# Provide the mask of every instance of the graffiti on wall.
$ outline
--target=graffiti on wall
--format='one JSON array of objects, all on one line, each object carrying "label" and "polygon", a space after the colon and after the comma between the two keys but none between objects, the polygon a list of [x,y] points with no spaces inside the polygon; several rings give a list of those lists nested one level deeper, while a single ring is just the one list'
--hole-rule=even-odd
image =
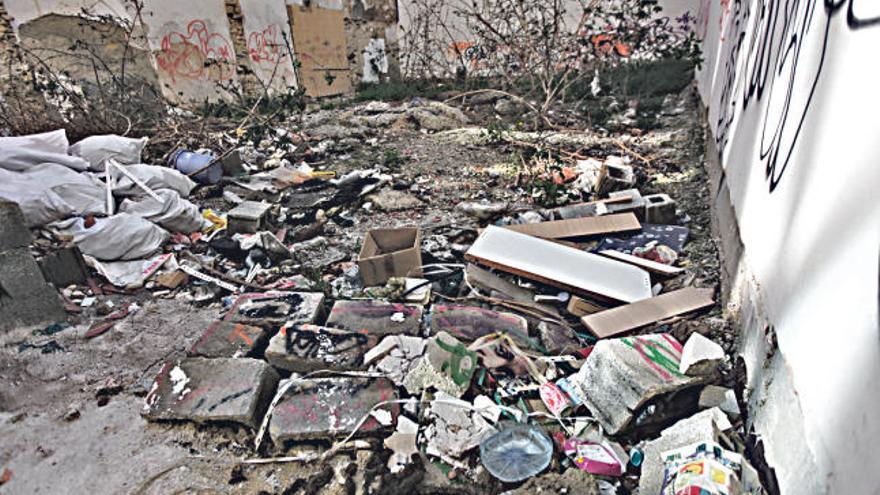
[{"label": "graffiti on wall", "polygon": [[248,55],[251,61],[256,65],[264,69],[271,71],[276,69],[289,54],[288,39],[281,26],[276,24],[267,26],[264,29],[250,32],[247,43]]},{"label": "graffiti on wall", "polygon": [[447,57],[447,61],[452,62],[459,60],[470,70],[475,70],[481,68],[485,68],[488,57],[486,48],[474,41],[457,41],[452,43],[448,46]]},{"label": "graffiti on wall", "polygon": [[234,52],[231,42],[220,33],[210,31],[206,21],[197,19],[188,23],[185,33],[173,30],[167,31],[161,39],[160,50],[156,55],[157,64],[162,71],[169,75],[172,81],[176,82],[181,79],[200,81],[225,81],[231,79],[234,74]]},{"label": "graffiti on wall", "polygon": [[[722,83],[716,137],[719,154],[723,153],[729,142],[736,117],[761,101],[766,103],[759,124],[759,155],[770,193],[775,191],[791,163],[792,156],[808,115],[825,63],[832,21],[845,11],[848,28],[855,30],[880,24],[880,16],[859,16],[860,5],[868,0],[757,0],[747,3],[740,0],[721,0],[727,20],[722,41],[726,44],[723,59]],[[755,36],[746,36],[751,24]]]}]

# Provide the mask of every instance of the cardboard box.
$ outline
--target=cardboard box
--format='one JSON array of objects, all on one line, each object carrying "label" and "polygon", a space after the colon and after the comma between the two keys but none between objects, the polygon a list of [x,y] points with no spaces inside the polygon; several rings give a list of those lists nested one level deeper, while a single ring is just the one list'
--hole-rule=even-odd
[{"label": "cardboard box", "polygon": [[417,228],[400,228],[398,229],[378,229],[369,231],[365,237],[359,257],[358,264],[364,286],[372,286],[384,284],[390,277],[420,277],[422,273],[421,244],[421,234]]}]

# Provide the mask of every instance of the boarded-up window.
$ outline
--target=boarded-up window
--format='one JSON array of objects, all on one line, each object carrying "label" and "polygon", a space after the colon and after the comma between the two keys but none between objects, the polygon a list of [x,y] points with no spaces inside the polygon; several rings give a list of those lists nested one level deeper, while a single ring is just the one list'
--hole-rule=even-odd
[{"label": "boarded-up window", "polygon": [[300,80],[307,95],[319,97],[348,93],[352,88],[348,60],[343,11],[318,8],[289,5],[288,9],[293,37],[295,52],[301,63],[300,72]]}]

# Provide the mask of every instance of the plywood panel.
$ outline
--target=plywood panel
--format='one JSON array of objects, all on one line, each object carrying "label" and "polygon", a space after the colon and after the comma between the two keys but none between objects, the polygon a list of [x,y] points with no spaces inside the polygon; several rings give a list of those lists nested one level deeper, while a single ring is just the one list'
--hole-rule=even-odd
[{"label": "plywood panel", "polygon": [[300,70],[300,81],[307,95],[317,97],[344,94],[352,90],[350,73],[347,57],[348,52],[344,24],[344,15],[343,11],[289,5],[288,9],[296,55],[301,63]]}]

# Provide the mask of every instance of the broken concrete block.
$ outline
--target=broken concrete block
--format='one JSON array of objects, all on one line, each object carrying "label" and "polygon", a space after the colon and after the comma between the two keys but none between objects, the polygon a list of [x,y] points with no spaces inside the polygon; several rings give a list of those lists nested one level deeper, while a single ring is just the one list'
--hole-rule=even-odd
[{"label": "broken concrete block", "polygon": [[479,446],[482,439],[498,432],[480,413],[472,410],[473,406],[470,402],[463,401],[441,391],[437,393],[425,412],[426,418],[433,421],[425,429],[424,435],[427,441],[426,450],[427,454],[445,459],[457,459],[467,452]]},{"label": "broken concrete block", "polygon": [[532,341],[529,337],[527,320],[519,315],[505,312],[499,312],[479,307],[435,305],[431,309],[431,334],[434,335],[445,332],[465,342],[472,342],[487,335],[500,334],[510,335],[519,346],[531,347]]},{"label": "broken concrete block", "polygon": [[29,246],[33,239],[22,212],[18,204],[13,202],[4,201],[0,201],[0,251]]},{"label": "broken concrete block", "polygon": [[81,253],[76,246],[68,248],[64,248],[50,253],[37,260],[46,281],[52,284],[56,287],[62,288],[74,284],[82,284],[86,282],[88,277],[88,270],[84,261]]},{"label": "broken concrete block", "polygon": [[689,337],[682,350],[681,359],[679,366],[679,372],[689,376],[703,376],[713,374],[721,363],[725,360],[725,353],[722,347],[714,342],[698,333],[694,333]]},{"label": "broken concrete block", "polygon": [[650,494],[649,493],[659,494],[662,486],[664,474],[664,462],[662,456],[663,452],[680,447],[700,442],[717,442],[722,432],[729,430],[733,427],[720,409],[714,408],[697,413],[686,419],[681,420],[670,427],[662,431],[660,437],[655,440],[648,442],[643,450],[643,461],[638,493]]},{"label": "broken concrete block", "polygon": [[404,387],[412,394],[418,394],[428,387],[432,387],[455,397],[461,397],[469,387],[478,362],[476,353],[467,349],[462,343],[447,333],[441,332],[427,342],[425,355],[420,358],[404,379]]},{"label": "broken concrete block", "polygon": [[[389,380],[382,378],[333,377],[335,378],[298,379],[285,392],[273,411],[269,426],[269,432],[276,445],[281,445],[285,442],[312,439],[326,439],[350,434],[362,419],[377,404],[384,401],[398,400],[397,390]],[[365,421],[358,431],[358,435],[366,435],[386,428],[376,418],[372,417]],[[392,421],[396,419],[399,413],[399,407],[396,403],[380,407],[391,414]]]},{"label": "broken concrete block", "polygon": [[616,214],[630,212],[635,214],[639,220],[644,221],[645,205],[646,203],[638,189],[630,189],[626,190],[609,193],[609,200],[603,203],[606,210],[606,214]]},{"label": "broken concrete block", "polygon": [[333,305],[325,326],[378,336],[393,335],[419,335],[421,331],[421,321],[423,311],[421,307],[395,303],[386,303],[378,301],[353,301],[339,300]]},{"label": "broken concrete block", "polygon": [[386,336],[379,344],[368,351],[364,356],[364,364],[371,365],[371,370],[384,374],[398,386],[402,386],[405,378],[415,365],[418,359],[423,355],[428,340],[416,337],[398,335],[396,336]]},{"label": "broken concrete block", "polygon": [[255,324],[269,324],[276,325],[317,323],[324,314],[324,294],[317,292],[272,292],[270,293],[254,293],[242,295],[237,299],[224,319],[236,322]]},{"label": "broken concrete block", "polygon": [[255,233],[261,230],[265,230],[265,220],[268,213],[271,208],[270,204],[252,201],[244,201],[227,213],[227,229],[230,234],[241,233]]},{"label": "broken concrete block", "polygon": [[191,356],[211,358],[226,358],[251,357],[266,345],[268,340],[268,335],[262,328],[228,321],[214,321],[187,353]]},{"label": "broken concrete block", "polygon": [[635,177],[633,168],[625,163],[620,157],[611,156],[606,159],[601,169],[596,187],[596,192],[601,196],[607,195],[611,192],[618,191],[630,188],[635,184]]},{"label": "broken concrete block", "polygon": [[66,315],[57,291],[47,284],[34,258],[26,247],[22,247],[0,252],[0,332],[22,326],[40,325],[64,320]]},{"label": "broken concrete block", "polygon": [[603,426],[609,435],[616,435],[627,429],[646,404],[656,397],[681,391],[701,383],[700,378],[688,377],[679,371],[682,347],[670,334],[650,334],[641,336],[599,341],[575,377],[586,393],[586,405]]},{"label": "broken concrete block", "polygon": [[698,405],[701,409],[708,409],[718,407],[732,419],[738,419],[741,413],[734,390],[724,387],[713,385],[707,385],[700,393]]},{"label": "broken concrete block", "polygon": [[279,378],[276,372],[265,362],[248,358],[220,358],[216,359],[188,358],[175,363],[169,362],[164,365],[146,398],[142,415],[151,420],[185,420],[197,422],[236,422],[255,429],[259,425],[277,386]]},{"label": "broken concrete block", "polygon": [[305,324],[281,328],[271,340],[265,354],[266,360],[275,367],[299,373],[306,373],[319,370],[351,371],[361,369],[364,365],[363,355],[377,344],[378,337],[359,333]]},{"label": "broken concrete block", "polygon": [[652,224],[673,224],[677,223],[676,202],[668,194],[651,194],[643,197],[645,204],[644,222]]}]

